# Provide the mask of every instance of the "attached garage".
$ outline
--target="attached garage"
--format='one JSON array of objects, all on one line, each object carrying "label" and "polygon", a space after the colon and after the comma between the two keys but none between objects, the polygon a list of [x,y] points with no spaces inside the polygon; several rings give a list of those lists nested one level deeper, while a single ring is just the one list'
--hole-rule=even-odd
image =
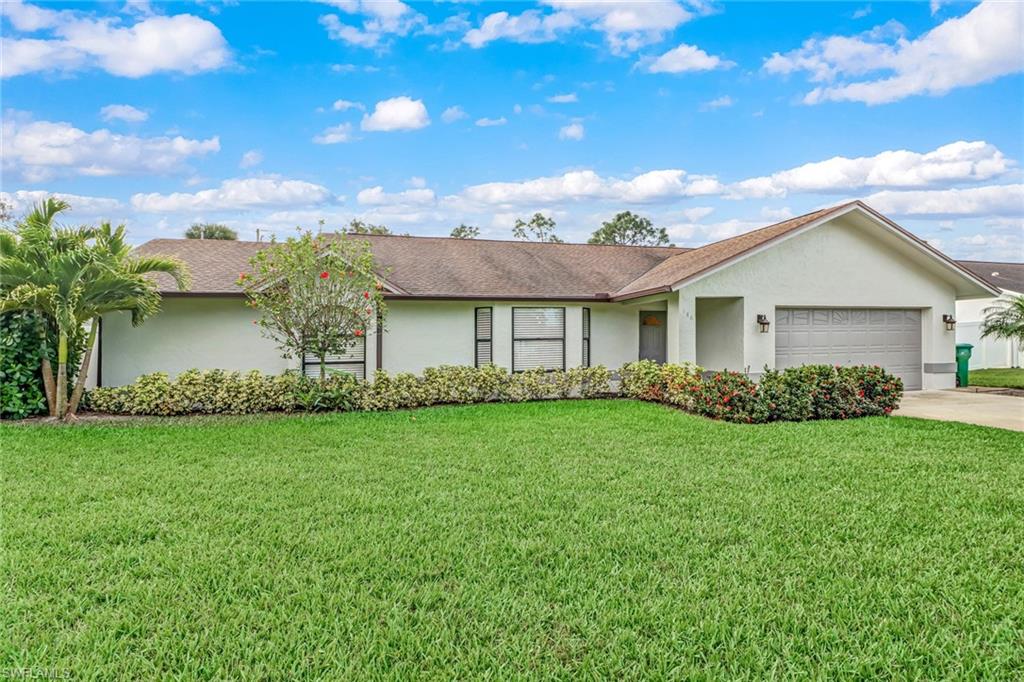
[{"label": "attached garage", "polygon": [[779,369],[806,364],[879,365],[901,378],[907,391],[922,389],[921,310],[915,309],[842,308],[776,308],[775,365]]}]

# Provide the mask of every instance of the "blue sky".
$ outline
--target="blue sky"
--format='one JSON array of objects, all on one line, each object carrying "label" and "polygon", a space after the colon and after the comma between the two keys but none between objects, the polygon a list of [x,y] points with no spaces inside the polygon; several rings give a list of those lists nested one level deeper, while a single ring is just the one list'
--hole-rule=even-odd
[{"label": "blue sky", "polygon": [[177,236],[194,220],[225,222],[252,239],[257,228],[285,237],[297,226],[338,228],[357,217],[413,234],[445,234],[458,223],[478,225],[485,237],[508,238],[514,218],[541,211],[555,218],[562,238],[580,242],[618,210],[633,210],[666,227],[677,244],[706,243],[842,200],[861,198],[955,257],[1024,260],[1024,76],[1024,10],[1016,2],[812,3],[609,2],[549,0],[540,4],[339,0],[320,3],[4,3],[3,8],[3,194],[19,213],[46,193],[70,195],[73,221],[124,220],[134,241]]}]

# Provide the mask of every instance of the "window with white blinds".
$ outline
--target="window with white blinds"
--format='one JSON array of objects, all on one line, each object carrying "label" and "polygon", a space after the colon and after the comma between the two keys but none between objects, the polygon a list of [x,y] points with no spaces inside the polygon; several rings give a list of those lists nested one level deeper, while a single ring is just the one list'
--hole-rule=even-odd
[{"label": "window with white blinds", "polygon": [[513,345],[512,372],[538,368],[549,370],[565,368],[565,308],[525,308],[513,307],[512,312],[513,322],[512,327]]},{"label": "window with white blinds", "polygon": [[492,350],[492,329],[493,309],[490,307],[475,308],[475,365],[478,367],[493,363]]},{"label": "window with white blinds", "polygon": [[[332,370],[349,372],[359,379],[365,379],[365,337],[357,337],[353,345],[340,354],[327,356],[325,364],[329,375]],[[303,363],[303,372],[307,377],[320,378],[320,364],[319,359],[316,355],[306,354]]]},{"label": "window with white blinds", "polygon": [[591,362],[590,358],[591,348],[590,334],[591,322],[591,312],[590,308],[583,307],[582,310],[582,367],[590,367]]}]

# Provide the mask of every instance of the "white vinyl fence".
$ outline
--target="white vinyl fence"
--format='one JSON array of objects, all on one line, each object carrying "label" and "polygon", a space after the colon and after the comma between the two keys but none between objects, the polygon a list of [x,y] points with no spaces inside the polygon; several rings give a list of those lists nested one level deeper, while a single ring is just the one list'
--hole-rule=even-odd
[{"label": "white vinyl fence", "polygon": [[956,326],[956,343],[969,343],[973,345],[969,368],[975,369],[1020,367],[1022,360],[1022,350],[1009,340],[991,337],[981,339],[980,334],[981,321],[973,322],[958,322]]}]

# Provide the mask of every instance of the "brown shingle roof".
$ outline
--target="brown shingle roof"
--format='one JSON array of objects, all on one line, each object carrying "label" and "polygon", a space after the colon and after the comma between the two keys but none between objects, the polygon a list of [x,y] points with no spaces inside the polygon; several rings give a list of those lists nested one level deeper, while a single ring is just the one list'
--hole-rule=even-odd
[{"label": "brown shingle roof", "polygon": [[642,294],[668,290],[674,285],[730,260],[744,253],[831,214],[842,210],[853,204],[845,204],[810,213],[679,254],[665,260],[616,292],[613,297],[618,299],[633,297]]},{"label": "brown shingle roof", "polygon": [[[375,259],[385,268],[387,281],[407,295],[421,297],[606,299],[609,295],[667,258],[688,250],[674,247],[643,247],[523,242],[381,235],[358,235],[370,243]],[[238,275],[249,269],[248,258],[268,242],[172,239],[158,239],[142,244],[136,251],[141,255],[177,256],[189,266],[193,282],[188,293],[199,295],[236,294],[241,292],[235,284]],[[168,276],[157,275],[162,293],[176,293],[173,283]]]},{"label": "brown shingle roof", "polygon": [[1024,263],[973,261],[961,260],[959,264],[1001,289],[1024,294]]},{"label": "brown shingle roof", "polygon": [[[810,224],[856,206],[878,218],[967,275],[974,271],[984,279],[1006,286],[1010,286],[968,263],[954,262],[865,205],[857,201],[813,212],[695,249],[548,243],[379,235],[358,235],[369,242],[376,259],[384,268],[387,282],[399,296],[443,298],[511,298],[624,300],[663,291]],[[201,295],[240,294],[235,282],[240,273],[249,270],[248,258],[269,243],[213,240],[157,239],[138,247],[139,254],[176,256],[188,264],[194,281],[188,294]],[[156,275],[162,293],[176,293],[172,280],[165,275]],[[1022,285],[1022,264],[999,264],[1002,269],[1017,273],[1014,283]]]}]

